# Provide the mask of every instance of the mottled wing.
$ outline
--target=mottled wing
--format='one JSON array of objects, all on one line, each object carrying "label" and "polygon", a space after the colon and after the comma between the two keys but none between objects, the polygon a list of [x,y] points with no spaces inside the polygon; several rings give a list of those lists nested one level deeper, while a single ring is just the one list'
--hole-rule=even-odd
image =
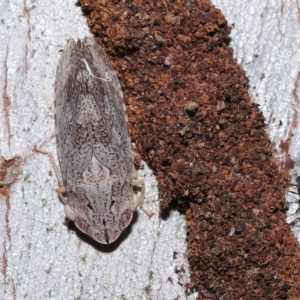
[{"label": "mottled wing", "polygon": [[[81,41],[84,49],[85,57],[89,64],[92,73],[96,76],[104,79],[108,76],[110,79],[109,81],[94,79],[95,84],[99,86],[101,85],[101,88],[94,90],[91,94],[96,101],[103,123],[106,127],[107,142],[111,144],[105,145],[102,143],[94,143],[95,154],[99,161],[101,162],[115,173],[119,177],[131,177],[132,168],[131,151],[131,145],[128,125],[128,121],[126,113],[126,107],[120,85],[114,69],[110,65],[108,58],[106,54],[99,45],[95,43],[93,39],[87,37]],[[119,167],[124,165],[124,170]],[[106,155],[101,155],[104,151]]]},{"label": "mottled wing", "polygon": [[78,71],[78,62],[80,59],[80,54],[77,50],[77,42],[72,39],[68,41],[66,46],[62,53],[57,66],[55,88],[55,124],[57,144],[58,154],[61,172],[64,184],[67,186],[67,169],[71,167],[71,155],[73,148],[72,139],[74,130],[73,121],[75,117],[77,104],[76,101],[78,100],[80,93],[75,79]]},{"label": "mottled wing", "polygon": [[110,243],[117,239],[122,232],[129,224],[132,218],[132,212],[128,209],[132,198],[131,175],[133,167],[131,153],[131,147],[128,124],[122,92],[115,72],[111,66],[105,53],[90,37],[78,41],[70,40],[60,58],[57,69],[55,89],[56,104],[55,111],[56,131],[60,166],[63,179],[67,192],[67,204],[76,216],[75,223],[78,228],[88,234],[101,243]]},{"label": "mottled wing", "polygon": [[[68,188],[72,187],[87,167],[93,151],[97,159],[113,173],[122,178],[131,178],[132,166],[130,139],[122,92],[115,72],[111,66],[105,53],[91,38],[76,41],[70,39],[60,59],[57,70],[55,89],[56,103],[56,130],[58,146],[58,155],[63,179]],[[93,112],[93,128],[90,127],[91,121],[83,118],[87,111]]]}]

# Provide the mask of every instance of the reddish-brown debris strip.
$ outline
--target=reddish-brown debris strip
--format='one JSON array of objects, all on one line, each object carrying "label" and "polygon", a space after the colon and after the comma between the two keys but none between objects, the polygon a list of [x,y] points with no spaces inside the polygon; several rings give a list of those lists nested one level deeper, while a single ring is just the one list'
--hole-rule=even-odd
[{"label": "reddish-brown debris strip", "polygon": [[188,226],[188,245],[190,269],[192,277],[188,290],[197,290],[199,299],[295,299],[300,296],[300,254],[298,244],[285,221],[284,194],[275,187],[286,185],[288,177],[283,173],[279,173],[272,155],[272,147],[264,131],[264,119],[256,105],[251,102],[247,91],[248,82],[244,72],[233,58],[232,49],[228,47],[228,37],[230,30],[220,10],[214,8],[210,2],[205,0],[191,1],[156,1],[136,0],[130,1],[82,0],[81,4],[87,15],[88,23],[101,44],[110,56],[120,78],[127,103],[132,137],[142,158],[150,165],[158,179],[162,207],[168,207],[173,199],[179,209],[184,209]]}]

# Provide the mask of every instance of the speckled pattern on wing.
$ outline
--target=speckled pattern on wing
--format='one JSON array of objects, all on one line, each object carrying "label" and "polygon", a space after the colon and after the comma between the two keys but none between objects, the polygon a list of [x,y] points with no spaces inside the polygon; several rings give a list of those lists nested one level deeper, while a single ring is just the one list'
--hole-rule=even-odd
[{"label": "speckled pattern on wing", "polygon": [[127,117],[125,113],[125,106],[121,89],[115,72],[112,68],[104,51],[90,37],[75,41],[70,39],[58,63],[56,76],[55,93],[56,101],[55,118],[59,160],[63,181],[67,191],[67,200],[70,207],[76,214],[75,224],[79,229],[92,237],[100,243],[110,243],[117,239],[122,232],[129,224],[132,218],[132,213],[128,208],[133,196],[131,184],[132,165],[131,148]]}]

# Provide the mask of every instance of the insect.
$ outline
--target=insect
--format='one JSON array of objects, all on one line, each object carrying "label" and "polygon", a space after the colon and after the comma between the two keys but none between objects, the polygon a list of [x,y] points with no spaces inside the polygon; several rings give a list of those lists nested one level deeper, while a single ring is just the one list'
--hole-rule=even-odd
[{"label": "insect", "polygon": [[[126,108],[118,79],[114,70],[110,65],[107,55],[102,49],[92,38],[87,37],[82,39],[68,41],[58,63],[55,86],[55,123],[58,154],[61,176],[52,154],[44,150],[35,148],[35,150],[48,155],[53,166],[59,183],[58,195],[65,206],[65,215],[74,222],[78,229],[92,237],[96,241],[103,244],[109,244],[115,241],[130,223],[134,212],[138,206],[151,218],[153,214],[143,208],[144,194],[144,181],[136,180],[136,172],[133,163],[127,116],[125,112]],[[141,188],[140,196],[133,192],[133,188]]]}]

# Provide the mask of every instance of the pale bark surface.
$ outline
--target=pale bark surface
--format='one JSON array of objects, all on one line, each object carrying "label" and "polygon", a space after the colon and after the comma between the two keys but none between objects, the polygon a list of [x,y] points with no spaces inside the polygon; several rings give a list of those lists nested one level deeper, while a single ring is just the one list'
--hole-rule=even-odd
[{"label": "pale bark surface", "polygon": [[[2,96],[0,119],[0,153],[2,166],[7,172],[0,194],[0,251],[1,261],[0,284],[0,299],[176,299],[194,299],[195,295],[185,297],[183,285],[188,281],[188,272],[185,240],[186,236],[185,220],[176,212],[171,212],[170,216],[163,218],[159,215],[157,185],[154,177],[146,167],[139,175],[146,180],[146,207],[156,213],[150,222],[145,214],[139,212],[130,230],[116,246],[108,251],[89,242],[81,235],[65,226],[63,207],[54,191],[57,186],[57,182],[47,157],[32,152],[34,146],[48,140],[44,147],[56,154],[55,140],[50,138],[54,131],[53,107],[55,71],[60,52],[68,39],[90,35],[80,8],[72,1],[14,1],[0,0],[0,92]],[[269,125],[269,132],[279,161],[287,162],[288,153],[299,167],[300,162],[298,146],[300,137],[298,121],[299,115],[299,78],[300,60],[299,39],[300,35],[299,10],[296,1],[223,1],[213,0],[214,4],[222,10],[229,24],[235,24],[231,36],[235,55],[249,77],[253,101],[259,104]],[[282,151],[279,147],[281,141],[287,141],[287,147]],[[292,216],[297,208],[295,203],[288,213]],[[177,272],[183,265],[187,273]],[[294,195],[289,197],[293,202],[298,198]],[[293,175],[297,176],[295,167]],[[13,158],[11,164],[6,163]]]}]

